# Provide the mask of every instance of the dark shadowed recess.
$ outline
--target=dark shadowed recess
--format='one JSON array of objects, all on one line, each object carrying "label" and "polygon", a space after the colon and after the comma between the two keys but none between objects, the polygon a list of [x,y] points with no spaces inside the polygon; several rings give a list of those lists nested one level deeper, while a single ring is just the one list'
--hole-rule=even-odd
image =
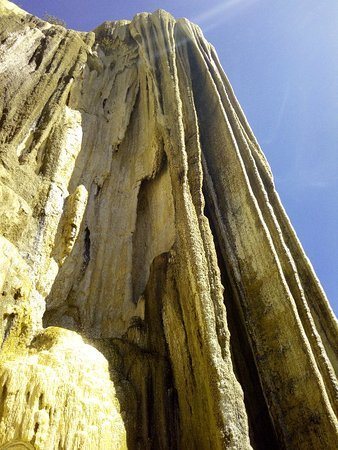
[{"label": "dark shadowed recess", "polygon": [[[229,329],[231,336],[230,342],[232,359],[235,373],[244,393],[244,400],[248,417],[250,438],[251,444],[255,449],[260,450],[282,449],[284,445],[278,440],[263,392],[256,364],[254,355],[246,328],[238,291],[233,279],[226,251],[221,244],[222,240],[218,228],[214,208],[205,181],[203,191],[205,199],[205,208],[204,212],[209,221],[214,240],[221,277],[224,288],[224,302],[226,309]],[[200,69],[200,65],[196,62],[194,54],[191,48],[192,43],[186,42],[188,50],[192,78],[193,92],[198,93],[203,91],[205,78]],[[194,98],[199,123],[202,152],[207,155],[208,149],[208,143],[204,138],[203,128],[208,125],[202,120],[205,113],[205,106],[197,93]],[[218,168],[208,168],[210,174]]]}]

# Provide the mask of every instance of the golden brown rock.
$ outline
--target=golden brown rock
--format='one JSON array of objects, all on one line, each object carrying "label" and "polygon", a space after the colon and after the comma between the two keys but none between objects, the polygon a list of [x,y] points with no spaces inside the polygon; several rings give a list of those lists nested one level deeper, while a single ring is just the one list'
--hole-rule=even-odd
[{"label": "golden brown rock", "polygon": [[26,13],[8,1],[0,0],[0,211],[0,284],[2,325],[0,439],[3,448],[72,449],[250,449],[337,449],[337,324],[323,292],[278,199],[268,165],[244,117],[212,46],[206,42],[199,28],[184,19],[175,20],[168,13],[140,14],[131,21],[106,22],[91,33],[81,33],[52,25]]}]

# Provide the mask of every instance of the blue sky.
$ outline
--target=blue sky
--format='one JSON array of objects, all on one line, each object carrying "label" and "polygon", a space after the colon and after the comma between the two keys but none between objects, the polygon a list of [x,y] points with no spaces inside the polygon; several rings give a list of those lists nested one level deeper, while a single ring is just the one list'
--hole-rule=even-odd
[{"label": "blue sky", "polygon": [[138,12],[165,9],[177,17],[186,17],[200,25],[207,39],[215,46],[224,69],[228,76],[247,117],[272,167],[278,192],[300,239],[326,291],[334,310],[338,313],[338,47],[338,0],[254,0],[164,1],[90,0],[20,0],[16,3],[29,12],[41,17],[47,12],[65,20],[68,27],[79,30],[90,31],[105,20],[130,19]]}]

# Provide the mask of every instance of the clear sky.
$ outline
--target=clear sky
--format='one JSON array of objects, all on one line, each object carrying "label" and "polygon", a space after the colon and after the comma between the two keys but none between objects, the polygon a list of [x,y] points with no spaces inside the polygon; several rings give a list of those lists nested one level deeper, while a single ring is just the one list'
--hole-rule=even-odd
[{"label": "clear sky", "polygon": [[165,9],[177,17],[185,17],[200,25],[207,39],[215,46],[223,66],[248,119],[272,167],[278,192],[300,239],[326,291],[334,310],[338,314],[338,27],[338,0],[192,0],[188,1],[120,0],[18,0],[17,4],[27,11],[40,17],[46,12],[65,20],[68,27],[80,30],[89,31],[106,20],[130,19],[138,12]]}]

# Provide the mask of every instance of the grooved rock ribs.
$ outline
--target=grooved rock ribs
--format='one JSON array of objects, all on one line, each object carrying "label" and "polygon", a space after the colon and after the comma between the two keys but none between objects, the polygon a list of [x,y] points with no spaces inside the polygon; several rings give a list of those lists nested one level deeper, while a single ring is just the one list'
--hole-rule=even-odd
[{"label": "grooved rock ribs", "polygon": [[39,20],[6,0],[0,0],[0,311],[1,329],[0,382],[0,448],[85,450],[136,449],[337,449],[337,324],[320,285],[280,203],[268,165],[248,125],[215,53],[199,28],[184,19],[176,20],[164,11],[138,15],[131,21],[106,22],[90,33],[81,33]]}]

